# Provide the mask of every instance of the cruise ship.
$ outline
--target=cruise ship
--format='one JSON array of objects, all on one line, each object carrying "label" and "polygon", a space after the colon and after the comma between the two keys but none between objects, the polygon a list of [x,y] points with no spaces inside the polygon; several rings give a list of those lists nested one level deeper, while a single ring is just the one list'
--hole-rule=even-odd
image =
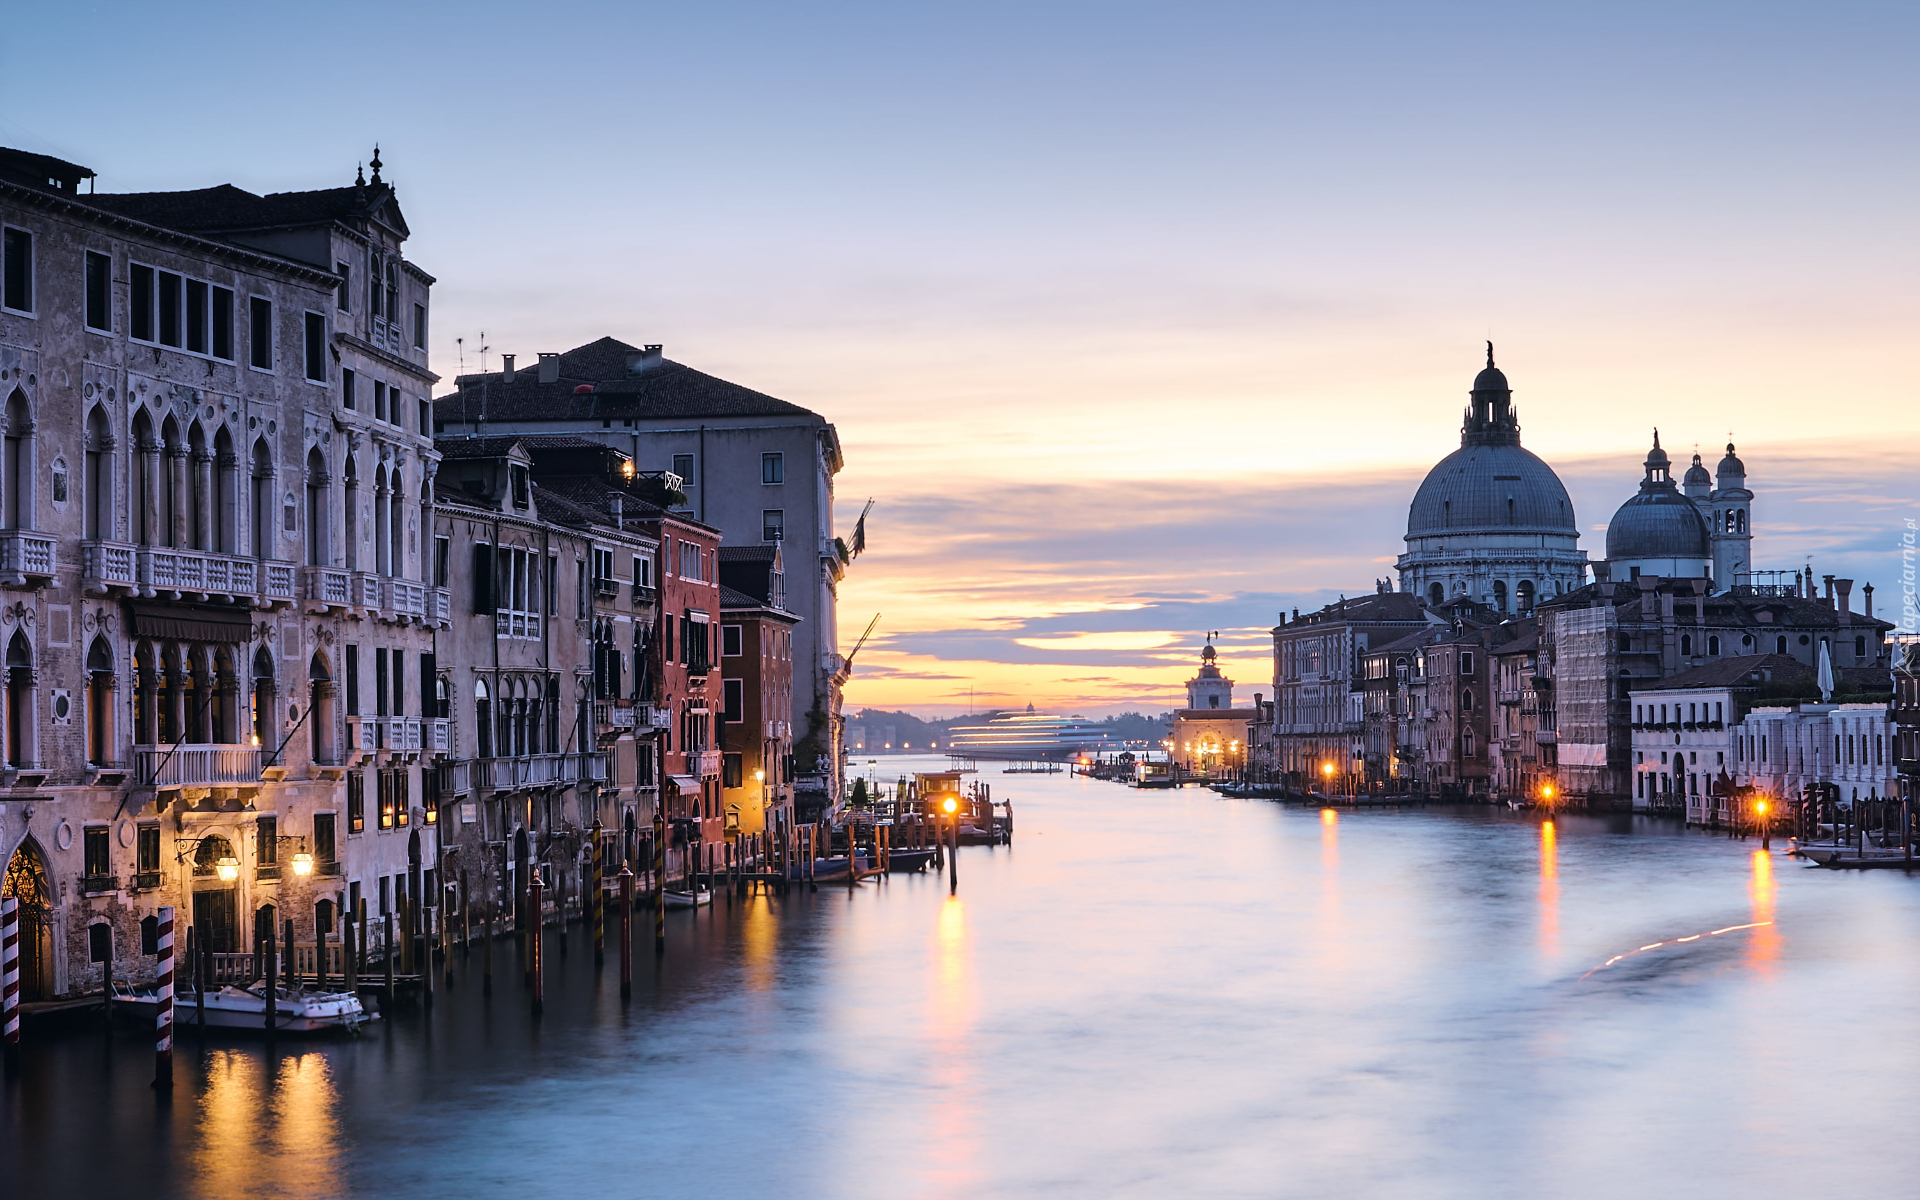
[{"label": "cruise ship", "polygon": [[979,724],[951,726],[948,732],[948,756],[960,759],[983,759],[1029,762],[1066,761],[1084,754],[1098,754],[1120,749],[1119,743],[1099,724],[1080,717],[1036,714],[1030,704],[1026,713],[1002,715]]}]

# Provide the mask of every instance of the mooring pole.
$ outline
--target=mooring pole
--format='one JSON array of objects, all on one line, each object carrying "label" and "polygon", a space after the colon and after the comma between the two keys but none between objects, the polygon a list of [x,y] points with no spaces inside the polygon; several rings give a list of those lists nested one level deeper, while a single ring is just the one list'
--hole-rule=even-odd
[{"label": "mooring pole", "polygon": [[277,1029],[278,1002],[277,993],[277,937],[269,924],[265,938],[261,939],[264,947],[264,962],[261,974],[264,994],[264,1026],[269,1039],[273,1038]]},{"label": "mooring pole", "polygon": [[0,897],[0,1024],[3,1028],[4,1052],[7,1068],[12,1069],[17,1061],[20,1030],[19,935],[19,902],[17,897]]},{"label": "mooring pole", "polygon": [[593,955],[595,968],[603,967],[605,954],[604,871],[604,860],[605,840],[601,829],[597,821],[592,831],[591,886],[591,914],[593,934]]},{"label": "mooring pole", "polygon": [[394,914],[390,909],[383,914],[383,937],[384,993],[382,1001],[382,1021],[390,1020],[395,995],[394,918]]},{"label": "mooring pole", "polygon": [[174,933],[175,909],[171,906],[160,906],[157,911],[157,959],[155,983],[155,1088],[170,1090],[172,1081],[172,1050],[174,1015]]},{"label": "mooring pole", "polygon": [[950,894],[957,894],[957,863],[959,843],[958,834],[958,814],[954,813],[949,819],[951,848],[948,860],[950,879]]},{"label": "mooring pole", "polygon": [[654,837],[654,936],[656,956],[663,955],[666,949],[664,886],[664,878],[666,862],[664,814],[657,810],[656,815]]},{"label": "mooring pole", "polygon": [[544,885],[541,873],[536,869],[530,873],[528,884],[529,929],[528,934],[528,965],[532,990],[531,997],[532,1012],[536,1017],[543,1012],[543,964],[542,960]]},{"label": "mooring pole", "polygon": [[621,995],[623,1000],[630,998],[632,987],[632,917],[634,886],[633,872],[623,863],[617,877],[620,897],[619,904],[620,974]]}]

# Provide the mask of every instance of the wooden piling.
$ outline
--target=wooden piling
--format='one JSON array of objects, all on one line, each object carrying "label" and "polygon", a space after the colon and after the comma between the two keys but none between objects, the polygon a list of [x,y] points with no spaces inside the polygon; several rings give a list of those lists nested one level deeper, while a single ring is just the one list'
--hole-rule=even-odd
[{"label": "wooden piling", "polygon": [[343,976],[345,991],[358,997],[357,941],[354,935],[354,924],[351,912],[345,914],[342,922]]},{"label": "wooden piling", "polygon": [[493,956],[497,902],[490,901],[486,913],[482,951],[482,996],[491,996],[493,987]]},{"label": "wooden piling", "polygon": [[394,921],[394,913],[390,910],[383,914],[383,937],[384,991],[382,1001],[382,1019],[389,1019],[395,996]]},{"label": "wooden piling", "polygon": [[158,1089],[170,1089],[172,1082],[172,1050],[174,1015],[174,933],[175,909],[171,906],[160,906],[157,911],[157,959],[155,983],[155,1073],[154,1086]]},{"label": "wooden piling", "polygon": [[528,882],[529,934],[527,941],[528,949],[528,968],[531,985],[531,1011],[536,1017],[543,1012],[543,964],[542,960],[544,884],[540,873],[537,869],[531,872]]},{"label": "wooden piling", "polygon": [[261,941],[264,955],[261,974],[264,994],[264,1026],[269,1040],[277,1033],[278,1016],[276,938],[270,927]]},{"label": "wooden piling", "polygon": [[603,879],[604,867],[605,839],[597,823],[592,832],[591,883],[591,894],[590,898],[593,935],[593,954],[595,968],[603,967],[605,954],[605,924]]},{"label": "wooden piling", "polygon": [[632,872],[623,862],[618,876],[619,896],[619,924],[621,995],[623,1000],[631,998],[632,982],[632,918],[634,887],[634,877]]},{"label": "wooden piling", "polygon": [[657,809],[654,831],[654,936],[656,956],[664,955],[666,948],[664,891],[664,880],[666,864],[665,836],[666,828],[663,812]]}]

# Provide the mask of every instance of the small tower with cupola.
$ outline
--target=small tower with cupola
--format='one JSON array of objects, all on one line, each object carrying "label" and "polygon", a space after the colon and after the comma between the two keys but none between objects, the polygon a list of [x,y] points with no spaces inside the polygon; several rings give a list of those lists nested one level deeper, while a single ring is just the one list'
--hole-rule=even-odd
[{"label": "small tower with cupola", "polygon": [[1209,633],[1202,655],[1202,664],[1196,676],[1187,683],[1189,709],[1232,709],[1233,681],[1223,676],[1216,664],[1217,654],[1211,640],[1218,633]]},{"label": "small tower with cupola", "polygon": [[1716,486],[1702,507],[1709,516],[1713,555],[1713,575],[1715,589],[1723,591],[1744,581],[1752,572],[1750,511],[1754,494],[1747,488],[1744,464],[1736,455],[1734,444],[1730,441],[1726,447],[1726,456],[1718,463]]}]

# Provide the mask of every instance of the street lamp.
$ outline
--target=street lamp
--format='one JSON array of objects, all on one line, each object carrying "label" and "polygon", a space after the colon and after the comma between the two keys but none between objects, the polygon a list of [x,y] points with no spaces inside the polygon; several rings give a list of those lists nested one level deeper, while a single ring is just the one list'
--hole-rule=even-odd
[{"label": "street lamp", "polygon": [[1770,850],[1770,822],[1766,819],[1769,807],[1767,801],[1763,798],[1755,801],[1754,808],[1756,818],[1761,828],[1763,850]]},{"label": "street lamp", "polygon": [[225,882],[233,882],[238,879],[239,865],[237,858],[230,856],[217,859],[216,870],[219,879]]},{"label": "street lamp", "polygon": [[293,855],[291,864],[293,871],[296,876],[304,877],[312,874],[314,867],[314,860],[311,853],[303,851]]}]

